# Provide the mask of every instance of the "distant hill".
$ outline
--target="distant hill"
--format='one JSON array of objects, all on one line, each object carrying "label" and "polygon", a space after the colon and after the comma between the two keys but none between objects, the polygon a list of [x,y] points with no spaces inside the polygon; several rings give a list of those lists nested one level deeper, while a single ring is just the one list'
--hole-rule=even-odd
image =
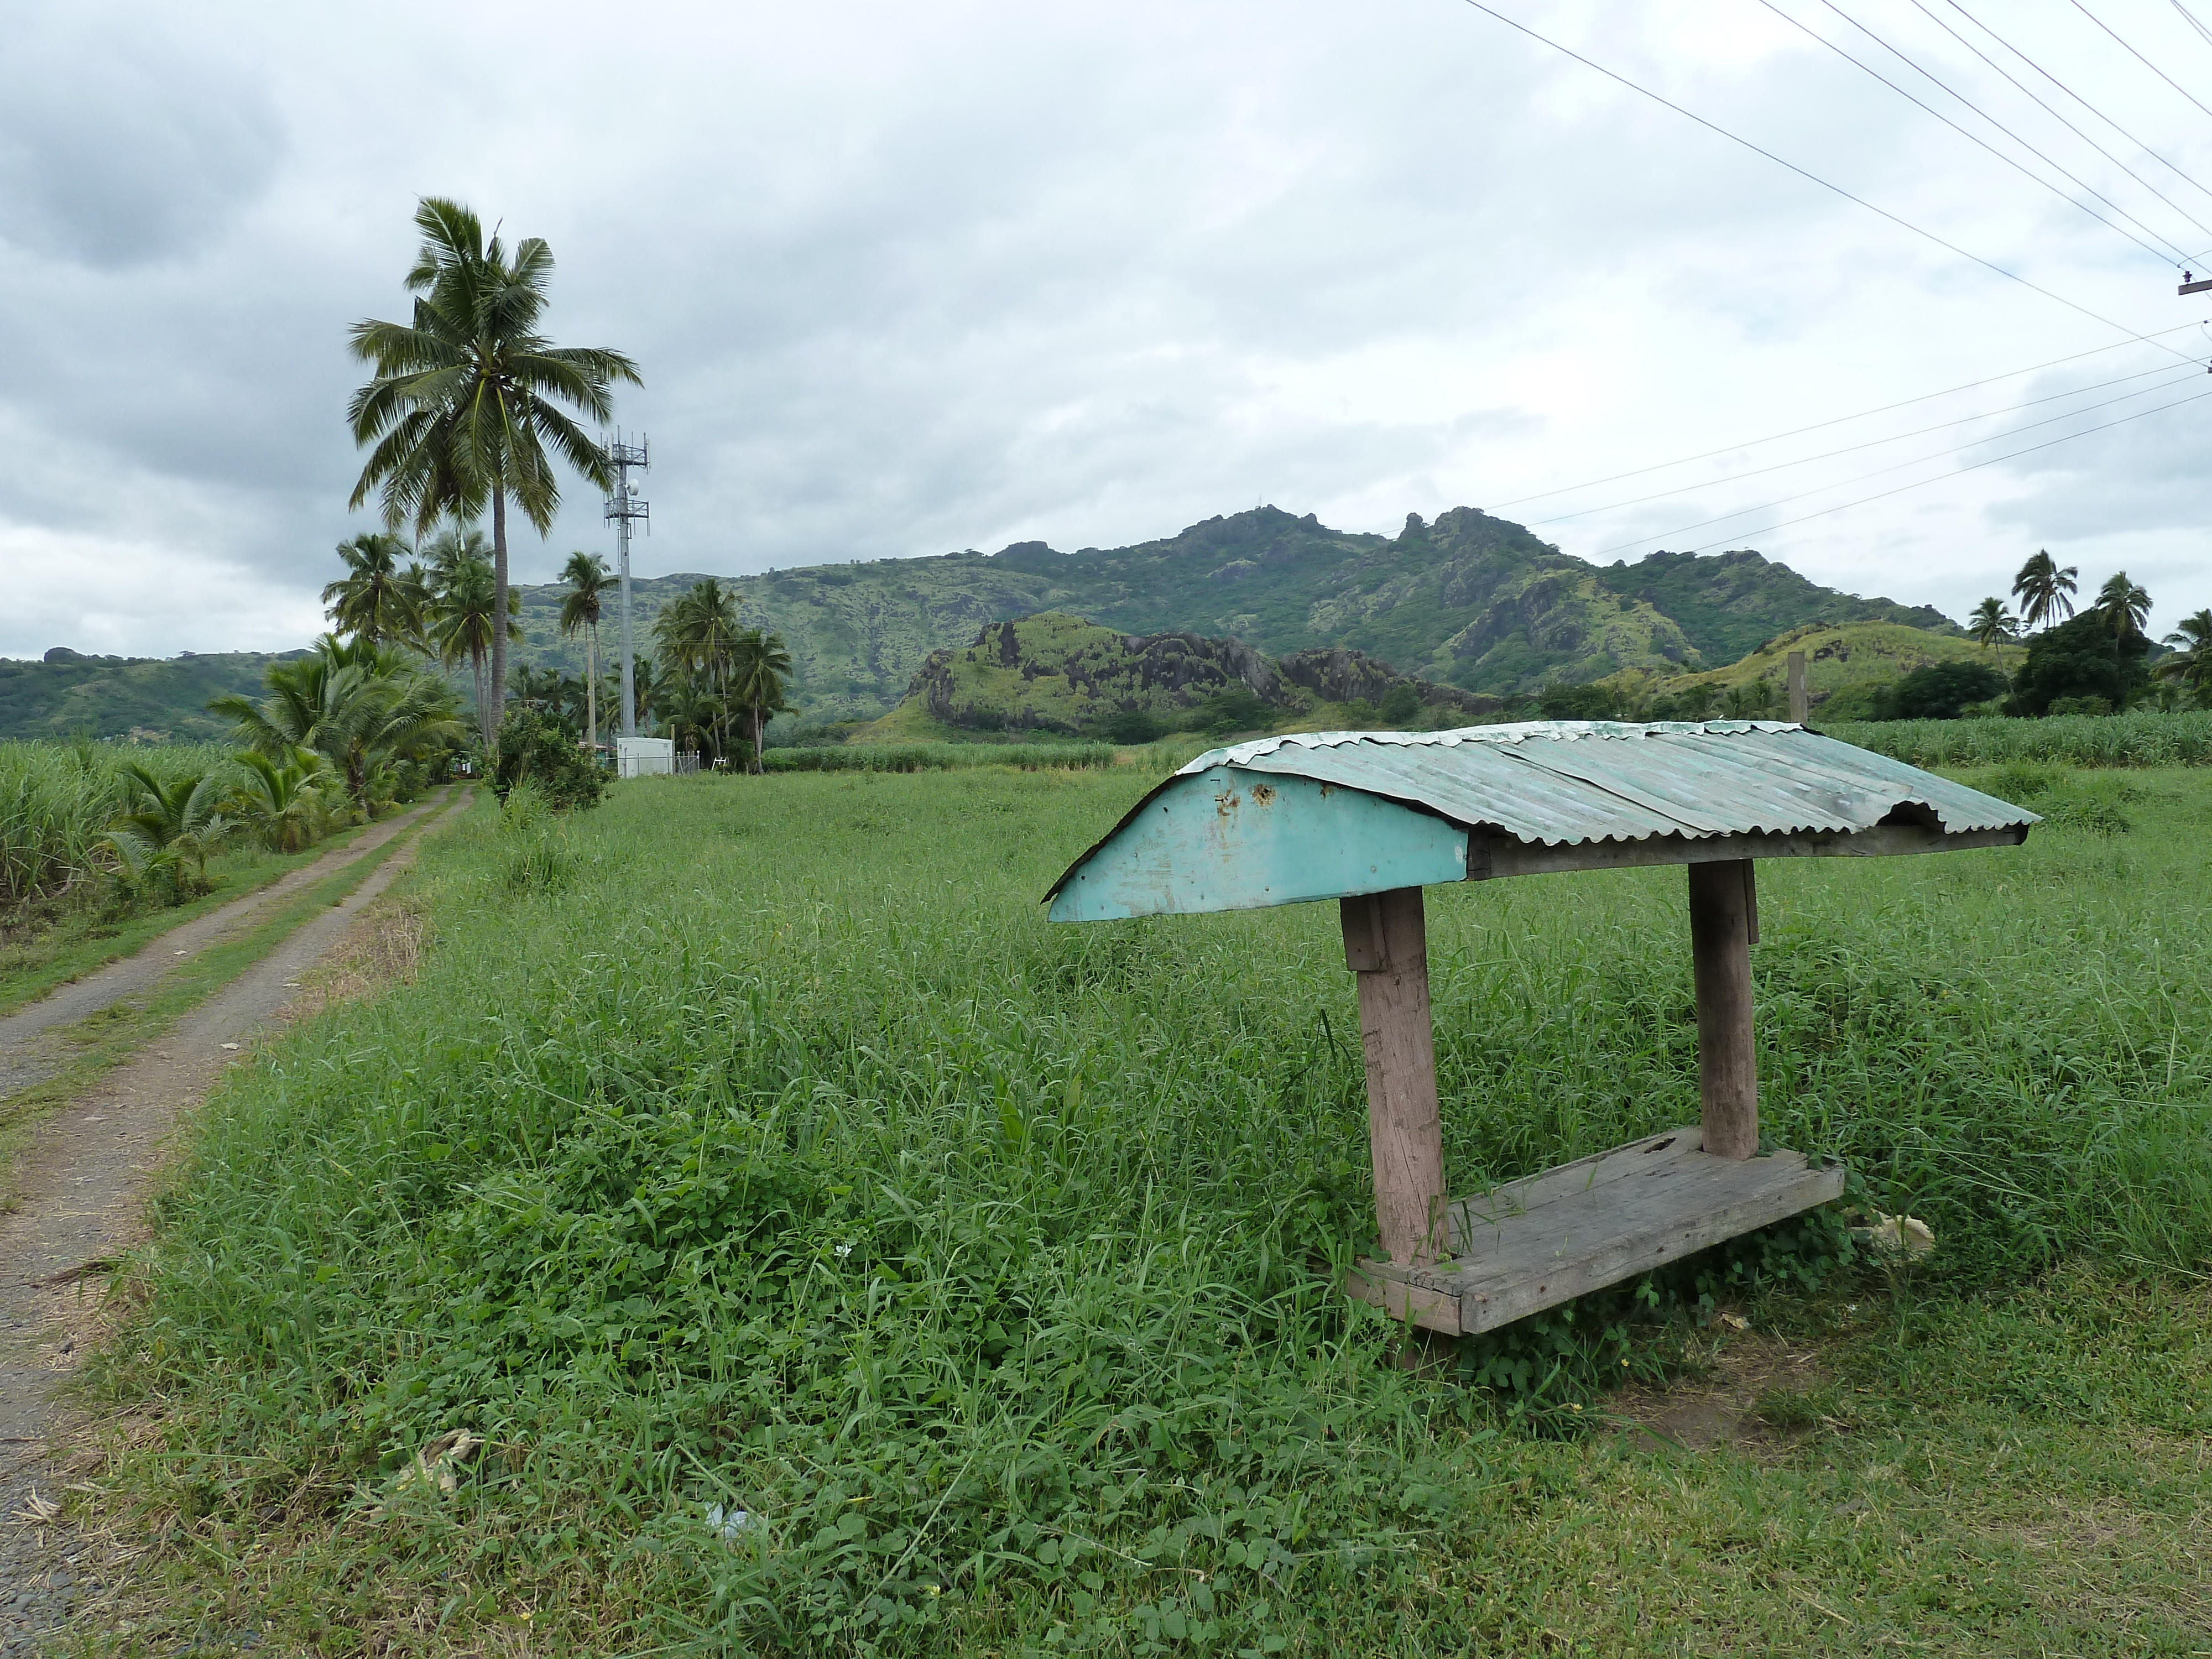
[{"label": "distant hill", "polygon": [[1987,664],[2011,675],[2025,658],[2025,647],[2014,645],[1984,647],[1965,635],[1886,622],[1814,625],[1791,629],[1725,667],[1661,679],[1649,690],[1676,695],[1692,684],[1705,684],[1724,689],[1765,678],[1780,695],[1786,685],[1787,658],[1795,650],[1806,653],[1808,703],[1814,719],[1865,718],[1875,689],[1929,663],[1966,660]]},{"label": "distant hill", "polygon": [[964,648],[936,650],[927,659],[896,708],[857,734],[857,740],[892,740],[1000,732],[1102,734],[1117,716],[1142,715],[1154,723],[1153,732],[1126,732],[1133,738],[1210,722],[1237,729],[1294,727],[1348,708],[1352,719],[1372,724],[1387,705],[1395,724],[1421,726],[1474,720],[1498,708],[1498,699],[1401,675],[1359,653],[1335,647],[1272,659],[1238,641],[1181,633],[1133,637],[1063,613],[1049,612],[988,625]]},{"label": "distant hill", "polygon": [[1623,562],[1599,569],[1598,579],[1608,589],[1646,602],[1676,623],[1708,663],[1735,661],[1787,629],[1814,623],[1881,622],[1956,636],[1957,624],[1931,606],[1906,607],[1885,599],[1864,599],[1815,584],[1785,566],[1771,562],[1754,551],[1737,550],[1711,556],[1661,551],[1631,566]]},{"label": "distant hill", "polygon": [[228,736],[233,723],[205,712],[208,701],[229,693],[262,694],[266,668],[286,656],[248,653],[190,654],[169,659],[89,656],[57,647],[38,662],[0,659],[0,738],[66,738],[81,732],[100,738],[147,741],[215,739]]},{"label": "distant hill", "polygon": [[[873,717],[900,700],[912,675],[934,649],[964,647],[985,623],[1058,611],[1133,636],[1176,633],[1237,640],[1270,656],[1334,646],[1359,651],[1406,673],[1467,690],[1505,696],[1549,682],[1600,679],[1627,667],[1664,675],[1732,661],[1779,632],[1808,622],[1887,621],[1956,632],[1939,612],[1829,590],[1749,550],[1709,557],[1662,553],[1636,563],[1601,567],[1559,552],[1518,525],[1464,507],[1428,523],[1411,515],[1397,537],[1340,532],[1269,507],[1194,524],[1176,536],[1121,549],[1060,552],[1042,543],[1015,544],[990,556],[975,551],[730,577],[744,621],[782,634],[795,659],[793,700],[812,720]],[[559,587],[518,588],[525,660],[580,668],[581,646],[558,638]],[[701,578],[690,574],[634,583],[641,644],[660,605]],[[601,633],[611,653],[612,617]]]},{"label": "distant hill", "polygon": [[[1059,552],[1042,543],[1014,544],[993,556],[971,551],[726,577],[744,622],[782,634],[795,659],[792,702],[808,722],[874,719],[899,703],[932,652],[965,647],[986,624],[1054,611],[1127,635],[1234,639],[1272,659],[1324,648],[1355,652],[1406,675],[1473,693],[1503,696],[1632,671],[1660,678],[1734,662],[1780,633],[1808,623],[1886,623],[1956,635],[1941,613],[1826,589],[1751,550],[1706,556],[1668,553],[1603,568],[1562,553],[1516,524],[1462,507],[1429,524],[1412,514],[1396,537],[1339,531],[1269,507],[1206,520],[1170,537],[1120,549]],[[81,659],[65,653],[59,661],[0,664],[0,736],[154,733],[185,738],[221,732],[204,703],[224,691],[257,691],[270,657],[229,653],[172,659]],[[580,672],[584,645],[558,634],[559,586],[514,589],[524,638],[514,660]],[[702,578],[686,573],[635,581],[635,621],[641,648],[661,606]],[[617,632],[611,608],[601,630],[603,660],[613,661]]]}]

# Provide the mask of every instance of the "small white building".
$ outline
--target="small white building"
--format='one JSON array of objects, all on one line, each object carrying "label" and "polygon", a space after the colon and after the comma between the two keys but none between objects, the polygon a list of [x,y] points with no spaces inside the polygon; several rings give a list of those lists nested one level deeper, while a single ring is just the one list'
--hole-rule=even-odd
[{"label": "small white building", "polygon": [[617,776],[626,779],[646,775],[668,775],[674,771],[674,745],[672,738],[616,738],[615,742]]}]

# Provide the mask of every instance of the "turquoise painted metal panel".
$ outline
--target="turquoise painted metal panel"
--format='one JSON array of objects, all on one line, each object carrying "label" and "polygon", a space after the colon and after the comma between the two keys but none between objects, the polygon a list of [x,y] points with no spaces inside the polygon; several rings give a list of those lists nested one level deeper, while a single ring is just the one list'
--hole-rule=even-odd
[{"label": "turquoise painted metal panel", "polygon": [[[1947,835],[2028,827],[2038,815],[1947,779],[1791,724],[1722,720],[1705,723],[1536,722],[1431,732],[1294,733],[1208,752],[1161,786],[1054,884],[1050,915],[1060,920],[1249,907],[1461,878],[1411,873],[1449,832],[1463,872],[1468,830],[1542,846],[1806,831],[1850,835],[1891,821],[1901,807],[1925,811]],[[1236,818],[1207,819],[1217,796],[1249,801],[1263,781],[1279,800],[1304,785],[1299,802],[1328,803],[1333,815],[1289,813],[1231,832]],[[1067,895],[1093,887],[1113,895],[1098,908]],[[1376,816],[1364,821],[1350,802],[1364,798]],[[1404,873],[1397,883],[1381,878],[1386,867]],[[1334,871],[1345,884],[1324,884]]]},{"label": "turquoise painted metal panel", "polygon": [[1468,835],[1462,826],[1376,795],[1302,777],[1258,775],[1218,766],[1177,776],[1154,794],[1056,888],[1048,915],[1057,922],[1255,908],[1464,879]]}]

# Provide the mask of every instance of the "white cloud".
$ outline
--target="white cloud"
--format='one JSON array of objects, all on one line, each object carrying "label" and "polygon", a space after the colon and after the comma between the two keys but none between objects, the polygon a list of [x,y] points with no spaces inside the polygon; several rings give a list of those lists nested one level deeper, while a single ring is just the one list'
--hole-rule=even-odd
[{"label": "white cloud", "polygon": [[[1975,267],[1448,0],[1169,5],[725,6],[538,7],[527,32],[485,0],[392,5],[366,30],[322,10],[212,2],[183,37],[151,3],[49,11],[5,73],[17,100],[0,125],[1,556],[38,560],[37,604],[0,613],[0,653],[289,644],[310,631],[358,461],[342,426],[349,323],[402,312],[415,197],[449,192],[556,248],[555,332],[632,351],[648,380],[620,410],[654,438],[654,529],[641,568],[732,571],[1042,538],[1109,546],[1265,500],[1354,528],[1395,530],[1407,511],[1498,503],[2108,343],[2112,331]],[[1766,527],[1876,484],[1667,539],[1660,532],[1844,479],[1921,445],[1727,483],[1730,474],[2032,396],[2026,379],[1654,478],[1698,490],[1547,527],[1567,550],[1750,544],[1839,586],[1964,610],[2040,544],[2096,575],[2124,562],[2172,617],[2209,599],[2202,534],[2212,494],[2193,462],[2209,403],[1800,526]],[[1842,185],[2132,328],[2189,319],[2169,273],[1747,0],[1629,7],[1519,0],[1510,13]],[[2187,108],[2055,0],[2038,0],[2002,27],[2167,156],[2212,181],[2212,150]],[[1854,11],[1993,107],[2177,239],[2197,233],[2006,90],[1904,0],[1871,0]],[[2212,86],[2212,53],[2154,6],[2114,19],[2179,75]],[[543,579],[572,546],[605,546],[596,495],[578,487],[551,539],[517,545],[518,574]],[[1648,493],[1613,484],[1503,510],[1534,520]],[[2155,364],[2157,352],[2136,346],[2089,361],[2070,385]],[[159,593],[118,603],[115,569]],[[2167,182],[2211,224],[2212,198]]]}]

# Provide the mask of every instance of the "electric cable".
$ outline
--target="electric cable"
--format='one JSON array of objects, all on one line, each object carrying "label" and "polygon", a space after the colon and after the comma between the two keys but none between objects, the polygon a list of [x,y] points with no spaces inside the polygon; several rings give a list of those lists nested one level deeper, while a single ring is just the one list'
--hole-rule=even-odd
[{"label": "electric cable", "polygon": [[[2064,420],[2181,384],[2184,380],[2195,378],[2194,369],[2177,374],[2171,366],[2162,366],[2156,369],[2028,401],[2008,409],[1971,416],[1821,453],[1655,493],[1648,495],[1531,521],[1531,526],[1557,524],[1698,490],[1713,489],[1756,477],[1830,459],[1978,421],[1994,419],[2037,405],[2155,374],[2169,376],[2155,386],[2139,389],[2100,403],[2084,405],[1998,436],[2008,437],[2055,420]],[[1985,438],[1956,447],[1960,450],[1999,439]],[[1838,482],[1847,484],[1858,479],[1847,479]],[[1878,476],[1871,472],[1859,477]]]},{"label": "electric cable", "polygon": [[2212,108],[2206,106],[2121,37],[2084,4],[2082,0],[2069,0],[2072,4],[2093,22],[2171,87],[2206,114],[2212,117]]},{"label": "electric cable", "polygon": [[[2033,453],[2136,420],[2212,396],[2212,390],[2208,390],[2173,402],[2119,417],[2076,433],[2069,434],[1999,456],[1995,456],[1954,469],[1951,471],[1923,479],[1853,501],[1820,510],[1783,523],[1769,526],[1764,531],[1754,532],[1736,532],[1691,551],[1703,552],[1709,547],[1720,545],[1722,541],[1737,539],[1739,536],[1750,533],[1766,534],[1772,531],[1822,516],[1828,513],[1840,511],[2022,455]],[[1601,550],[1597,553],[1588,556],[1595,559],[1606,554],[1620,551],[1692,530],[1727,521],[1732,519],[1746,517],[1822,492],[1817,489],[1784,497],[1765,504],[1674,528],[1666,532],[1638,538]],[[1823,487],[1826,489],[1840,488],[1848,483],[1880,474],[1869,473],[1855,479],[1844,480]],[[1946,453],[1962,453],[1962,449],[1980,447],[1977,445],[1970,445]],[[1986,442],[2000,441],[1999,438],[1981,441]],[[1922,459],[1940,459],[1935,455]],[[1890,468],[1882,471],[1893,471],[1897,469]]]},{"label": "electric cable", "polygon": [[[1770,0],[1757,0],[1760,5],[1926,112],[2079,210],[2165,263],[2167,256],[2145,240],[2073,198],[2020,161],[1946,115]],[[2033,146],[1837,7],[1829,0],[1821,3],[1884,49],[2094,197],[2160,241],[2170,251],[2177,269],[2186,259],[2181,249]]]},{"label": "electric cable", "polygon": [[[1498,507],[1508,507],[1686,465],[1905,408],[2112,351],[2124,349],[2136,342],[2123,341],[2003,374],[1871,409],[1685,457],[1496,503]],[[2160,332],[2161,336],[2202,325],[2197,324],[2184,324]]]},{"label": "electric cable", "polygon": [[2152,148],[2050,71],[1958,0],[1944,0],[1946,3],[2043,78],[2136,148],[2203,194],[2212,197],[2212,187],[2206,186],[2188,172]]},{"label": "electric cable", "polygon": [[[2155,343],[2153,336],[2142,334],[1961,247],[1726,129],[1498,11],[1481,0],[1462,0],[1466,4],[1743,148],[1958,256],[2141,343]],[[2197,361],[2169,347],[2160,347],[2187,361]]]},{"label": "electric cable", "polygon": [[1943,20],[1920,0],[1911,0],[1915,7],[2042,108],[2181,216],[2199,231],[2212,236],[2212,225],[2207,225],[2169,198],[2077,126]]},{"label": "electric cable", "polygon": [[2209,44],[2212,44],[2212,29],[2196,16],[2181,0],[2170,0],[2175,9],[2190,26]]}]

